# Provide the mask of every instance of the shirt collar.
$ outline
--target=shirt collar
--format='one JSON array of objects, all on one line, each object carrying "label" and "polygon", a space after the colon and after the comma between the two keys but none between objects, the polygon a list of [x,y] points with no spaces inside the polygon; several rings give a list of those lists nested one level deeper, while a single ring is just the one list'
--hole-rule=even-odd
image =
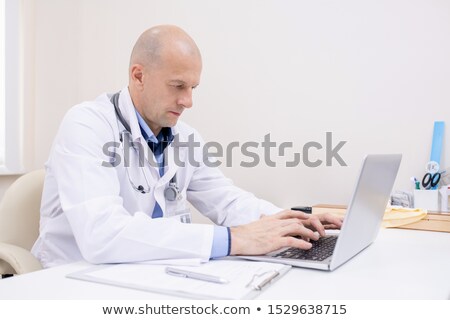
[{"label": "shirt collar", "polygon": [[158,141],[154,134],[149,127],[140,114],[137,110],[135,110],[138,121],[141,131],[142,135],[146,141],[150,141],[149,140],[155,143],[159,142]]},{"label": "shirt collar", "polygon": [[156,137],[150,128],[137,110],[135,109],[136,114],[141,131],[142,135],[147,142],[150,141],[154,143],[158,143],[162,141],[168,142],[168,143],[172,142],[173,138],[172,129],[169,127],[164,127]]}]

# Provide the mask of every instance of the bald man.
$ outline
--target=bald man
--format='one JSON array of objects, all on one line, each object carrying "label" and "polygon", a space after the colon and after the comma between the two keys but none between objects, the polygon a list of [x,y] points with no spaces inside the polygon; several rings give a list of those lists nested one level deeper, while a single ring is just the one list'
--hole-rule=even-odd
[{"label": "bald man", "polygon": [[[80,260],[96,263],[119,263],[174,259],[196,259],[203,261],[229,255],[249,255],[264,254],[284,247],[311,248],[310,240],[325,235],[325,228],[339,228],[342,221],[329,215],[309,216],[297,211],[284,210],[237,187],[216,168],[209,166],[203,150],[204,143],[198,132],[178,119],[193,105],[192,92],[199,85],[202,66],[201,54],[193,39],[180,28],[173,26],[156,26],[144,32],[137,41],[131,53],[128,86],[114,94],[102,94],[96,100],[82,103],[71,108],[64,118],[57,133],[46,168],[46,175],[41,208],[40,234],[32,250],[45,268]],[[212,221],[215,225],[190,223],[189,203]]]}]

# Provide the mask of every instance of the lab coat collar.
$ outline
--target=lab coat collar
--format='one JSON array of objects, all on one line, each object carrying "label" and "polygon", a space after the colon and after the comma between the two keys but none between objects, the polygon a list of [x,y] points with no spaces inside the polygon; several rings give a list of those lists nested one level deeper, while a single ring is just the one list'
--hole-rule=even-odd
[{"label": "lab coat collar", "polygon": [[135,111],[136,110],[131,98],[128,87],[125,88],[121,90],[119,98],[119,108],[125,120],[129,125],[131,130],[132,142],[146,142],[142,135],[137,118]]}]

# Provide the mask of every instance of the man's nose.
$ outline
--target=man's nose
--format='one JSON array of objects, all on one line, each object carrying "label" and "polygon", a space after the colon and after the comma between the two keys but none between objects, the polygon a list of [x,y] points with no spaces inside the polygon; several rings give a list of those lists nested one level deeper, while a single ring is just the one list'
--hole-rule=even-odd
[{"label": "man's nose", "polygon": [[183,94],[179,97],[178,101],[178,105],[182,105],[185,108],[191,108],[193,104],[192,91],[192,89],[187,89],[187,90],[183,92]]}]

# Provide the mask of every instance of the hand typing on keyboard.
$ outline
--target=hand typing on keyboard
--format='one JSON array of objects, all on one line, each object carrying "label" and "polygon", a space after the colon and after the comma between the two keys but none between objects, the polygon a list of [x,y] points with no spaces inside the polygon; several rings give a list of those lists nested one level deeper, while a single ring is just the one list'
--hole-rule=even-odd
[{"label": "hand typing on keyboard", "polygon": [[307,250],[312,247],[310,240],[319,240],[320,237],[325,237],[325,229],[340,229],[342,223],[342,219],[330,214],[320,214],[316,215],[306,214],[300,211],[286,210],[279,213],[268,216],[262,216],[259,220],[243,225],[231,228],[231,255],[259,255],[268,253],[284,247],[290,247]]},{"label": "hand typing on keyboard", "polygon": [[337,236],[327,236],[323,237],[316,241],[312,240],[312,248],[308,250],[304,250],[296,248],[289,248],[279,253],[274,256],[288,259],[309,260],[318,261],[322,261],[329,257],[333,254],[334,249],[337,240]]}]

